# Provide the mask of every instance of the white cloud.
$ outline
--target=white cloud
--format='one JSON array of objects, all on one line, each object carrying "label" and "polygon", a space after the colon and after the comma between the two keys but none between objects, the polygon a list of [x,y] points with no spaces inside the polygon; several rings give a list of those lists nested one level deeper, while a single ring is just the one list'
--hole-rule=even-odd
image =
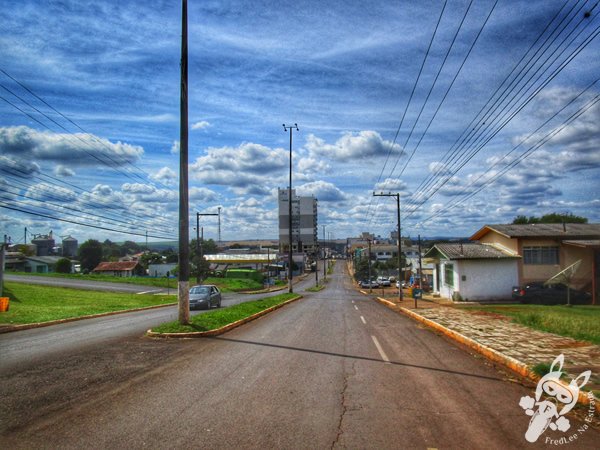
[{"label": "white cloud", "polygon": [[178,175],[173,170],[168,167],[163,167],[156,173],[150,176],[150,178],[163,184],[169,186],[175,185],[178,181]]},{"label": "white cloud", "polygon": [[179,154],[180,150],[180,143],[177,139],[175,142],[174,140],[170,150],[170,153],[176,155],[174,154]]},{"label": "white cloud", "polygon": [[207,121],[200,121],[193,124],[192,123],[191,129],[194,130],[199,130],[207,128],[211,126],[211,124]]},{"label": "white cloud", "polygon": [[61,165],[57,165],[54,169],[54,173],[56,176],[67,177],[71,177],[75,176],[75,171],[69,168],[65,167]]},{"label": "white cloud", "polygon": [[298,195],[305,196],[314,196],[321,202],[342,202],[348,199],[348,196],[333,184],[325,181],[316,181],[301,185],[295,188]]},{"label": "white cloud", "polygon": [[374,186],[376,191],[404,191],[408,189],[408,185],[404,181],[397,179],[386,178],[383,182],[378,183]]},{"label": "white cloud", "polygon": [[375,131],[366,130],[357,133],[347,132],[333,144],[327,144],[323,139],[319,138],[312,134],[307,137],[305,147],[314,158],[326,157],[339,161],[347,161],[367,158],[387,156],[390,151],[392,155],[398,156],[403,153],[399,144],[394,144],[390,141],[383,139],[380,134]]},{"label": "white cloud", "polygon": [[62,134],[45,131],[41,132],[24,126],[0,128],[0,146],[5,154],[25,160],[32,161],[38,160],[59,162],[62,166],[99,166],[103,164],[113,167],[119,167],[139,160],[145,152],[141,147],[119,142],[114,143],[92,135],[79,133],[73,134]]}]

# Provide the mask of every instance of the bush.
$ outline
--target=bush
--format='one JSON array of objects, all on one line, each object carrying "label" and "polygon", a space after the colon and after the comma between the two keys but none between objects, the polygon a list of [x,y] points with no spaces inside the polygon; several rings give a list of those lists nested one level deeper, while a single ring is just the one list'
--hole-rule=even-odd
[{"label": "bush", "polygon": [[72,272],[72,268],[71,261],[67,258],[62,258],[57,261],[55,268],[56,273],[70,273]]},{"label": "bush", "polygon": [[225,278],[249,279],[262,283],[263,283],[264,275],[256,270],[248,269],[229,269],[225,274]]}]

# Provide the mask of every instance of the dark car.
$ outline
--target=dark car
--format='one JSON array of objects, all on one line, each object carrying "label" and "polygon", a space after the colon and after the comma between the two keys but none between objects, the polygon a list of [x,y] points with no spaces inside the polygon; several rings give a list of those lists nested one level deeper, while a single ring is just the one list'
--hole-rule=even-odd
[{"label": "dark car", "polygon": [[[512,299],[518,299],[521,303],[528,304],[539,304],[550,305],[567,304],[567,287],[562,284],[545,285],[541,282],[533,282],[522,287],[514,286],[512,292]],[[573,289],[570,289],[570,304],[585,304],[590,302],[591,297],[589,293]]]},{"label": "dark car", "polygon": [[190,309],[195,309],[202,308],[209,309],[214,306],[219,307],[221,306],[221,292],[215,285],[198,285],[191,288],[189,298]]}]

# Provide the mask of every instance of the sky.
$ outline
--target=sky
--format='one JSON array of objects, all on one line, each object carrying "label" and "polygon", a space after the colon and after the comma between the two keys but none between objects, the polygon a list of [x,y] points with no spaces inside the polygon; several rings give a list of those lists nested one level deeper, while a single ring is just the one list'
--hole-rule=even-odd
[{"label": "sky", "polygon": [[[373,196],[373,192],[399,194],[403,236],[470,236],[486,224],[509,223],[518,215],[537,216],[554,212],[576,214],[600,223],[600,23],[600,9],[591,1],[516,0],[446,1],[301,1],[285,4],[269,1],[189,1],[189,189],[190,235],[195,236],[196,213],[215,213],[220,206],[222,239],[278,239],[277,189],[289,186],[290,135],[281,124],[296,125],[292,137],[293,188],[300,194],[318,198],[319,237],[340,239],[368,232],[387,237],[397,226],[396,198]],[[179,196],[181,1],[0,1],[0,232],[16,243],[25,241],[24,228],[35,234],[71,235],[81,242],[91,238],[116,241],[177,240]],[[217,218],[201,217],[205,238],[217,239]]]}]

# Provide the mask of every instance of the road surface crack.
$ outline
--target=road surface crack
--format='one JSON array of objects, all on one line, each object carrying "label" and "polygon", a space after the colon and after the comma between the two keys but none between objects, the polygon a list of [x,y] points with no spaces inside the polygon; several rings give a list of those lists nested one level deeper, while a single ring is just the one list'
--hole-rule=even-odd
[{"label": "road surface crack", "polygon": [[355,374],[355,361],[352,361],[350,371],[346,371],[344,366],[344,374],[342,388],[340,395],[341,411],[338,423],[336,436],[333,442],[332,441],[331,449],[334,449],[338,443],[343,433],[343,423],[345,415],[349,409],[347,402],[347,391],[349,382],[349,378]]}]

